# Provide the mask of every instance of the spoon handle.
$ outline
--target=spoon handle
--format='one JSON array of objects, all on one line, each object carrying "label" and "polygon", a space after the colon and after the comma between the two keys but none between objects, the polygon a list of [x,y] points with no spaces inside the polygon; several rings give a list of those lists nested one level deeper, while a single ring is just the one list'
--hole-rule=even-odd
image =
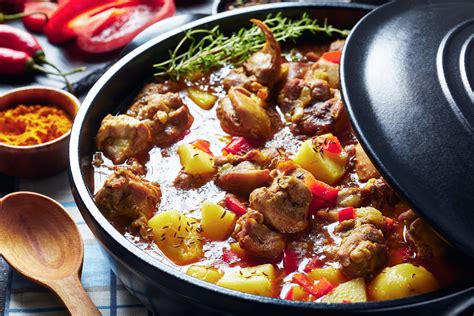
[{"label": "spoon handle", "polygon": [[93,316],[95,315],[99,316],[101,314],[95,305],[85,291],[77,275],[69,276],[63,279],[48,282],[48,284],[51,288],[60,298],[64,303],[69,311],[73,316],[78,315],[89,315]]}]

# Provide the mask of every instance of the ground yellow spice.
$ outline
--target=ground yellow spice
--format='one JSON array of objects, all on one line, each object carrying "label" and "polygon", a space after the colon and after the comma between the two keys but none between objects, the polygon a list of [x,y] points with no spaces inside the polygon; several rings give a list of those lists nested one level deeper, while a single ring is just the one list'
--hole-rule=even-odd
[{"label": "ground yellow spice", "polygon": [[10,108],[0,112],[0,142],[10,145],[17,146],[24,146],[41,144],[48,142],[61,136],[70,130],[72,125],[72,120],[66,112],[57,106],[47,105],[19,105],[13,108]]}]

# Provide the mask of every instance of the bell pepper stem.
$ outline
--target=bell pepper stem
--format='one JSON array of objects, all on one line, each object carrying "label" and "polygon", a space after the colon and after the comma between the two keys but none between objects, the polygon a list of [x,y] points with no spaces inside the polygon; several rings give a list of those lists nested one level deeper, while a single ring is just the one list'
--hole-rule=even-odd
[{"label": "bell pepper stem", "polygon": [[32,11],[34,12],[30,12],[26,13],[24,12],[13,14],[8,15],[6,14],[0,13],[0,23],[4,22],[5,21],[9,21],[23,18],[29,16],[33,15],[37,15],[39,14],[44,16],[45,18],[45,23],[47,23],[49,19],[48,14],[44,12],[40,11]]}]

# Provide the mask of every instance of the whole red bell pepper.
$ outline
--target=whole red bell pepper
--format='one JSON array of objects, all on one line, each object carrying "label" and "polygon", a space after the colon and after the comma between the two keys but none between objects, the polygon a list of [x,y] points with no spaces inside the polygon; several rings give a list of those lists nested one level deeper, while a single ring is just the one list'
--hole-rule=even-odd
[{"label": "whole red bell pepper", "polygon": [[175,14],[174,0],[98,0],[92,1],[70,0],[60,4],[58,9],[51,17],[44,30],[49,41],[54,44],[60,44],[75,38],[79,47],[86,52],[99,53],[111,51],[125,46],[139,33],[152,24]]}]

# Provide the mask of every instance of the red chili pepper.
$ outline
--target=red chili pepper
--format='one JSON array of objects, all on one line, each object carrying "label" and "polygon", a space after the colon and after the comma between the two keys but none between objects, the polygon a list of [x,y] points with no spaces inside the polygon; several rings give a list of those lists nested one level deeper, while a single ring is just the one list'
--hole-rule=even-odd
[{"label": "red chili pepper", "polygon": [[328,136],[330,137],[325,138],[324,143],[322,147],[324,152],[328,152],[329,153],[338,155],[339,154],[342,152],[342,147],[337,137],[333,136]]},{"label": "red chili pepper", "polygon": [[313,258],[312,258],[310,262],[305,266],[304,271],[304,272],[308,273],[317,268],[319,268],[323,267],[324,264],[319,258],[315,257]]},{"label": "red chili pepper", "polygon": [[[7,48],[14,51],[22,52],[33,59],[38,64],[47,64],[53,67],[58,72],[52,72],[38,65],[34,67],[26,67],[26,72],[35,70],[40,72],[59,76],[63,77],[69,89],[72,90],[69,82],[66,76],[84,70],[84,68],[77,68],[67,73],[62,72],[53,64],[48,61],[43,50],[34,36],[20,29],[4,24],[0,24],[0,47]],[[11,56],[11,52],[7,55]],[[20,74],[25,72],[20,72]],[[15,54],[19,56],[21,55]]]},{"label": "red chili pepper", "polygon": [[298,273],[293,275],[292,281],[297,284],[301,286],[305,290],[312,295],[315,300],[330,292],[334,287],[327,279],[323,277],[316,282],[314,282],[305,275],[300,273]]},{"label": "red chili pepper", "polygon": [[346,220],[355,219],[356,216],[355,211],[353,207],[345,207],[347,208],[343,208],[338,211],[338,221],[341,222]]},{"label": "red chili pepper", "polygon": [[2,74],[19,75],[29,72],[33,71],[33,67],[35,64],[33,59],[27,54],[23,52],[17,51],[7,48],[0,47],[0,71]]},{"label": "red chili pepper", "polygon": [[337,199],[338,193],[339,191],[335,188],[321,181],[317,180],[311,175],[306,175],[304,180],[305,184],[312,194],[312,200],[310,204],[309,210],[310,214],[314,214],[318,210],[324,207],[330,207],[334,205]]},{"label": "red chili pepper", "polygon": [[50,43],[58,44],[77,37],[77,45],[84,51],[94,53],[108,52],[122,47],[129,43],[136,35],[150,25],[158,21],[171,16],[175,13],[174,0],[101,0],[91,1],[71,0],[63,4],[61,4],[44,29]]},{"label": "red chili pepper", "polygon": [[20,29],[10,26],[11,25],[0,24],[0,47],[8,48],[19,51],[24,52],[34,59],[36,60],[45,58],[45,54],[35,37],[28,33]]},{"label": "red chili pepper", "polygon": [[290,274],[298,269],[298,257],[297,255],[293,250],[286,248],[283,253],[283,264],[284,270],[286,274]]},{"label": "red chili pepper", "polygon": [[191,145],[192,145],[204,152],[212,156],[214,156],[213,155],[210,149],[210,142],[202,139],[198,139],[191,143]]},{"label": "red chili pepper", "polygon": [[223,154],[226,155],[230,154],[237,155],[243,155],[253,149],[253,146],[243,137],[233,137],[229,143],[222,149]]},{"label": "red chili pepper", "polygon": [[[25,27],[29,30],[35,32],[42,32],[49,19],[53,13],[57,10],[58,4],[51,2],[25,2],[23,13],[27,15],[22,19],[22,20]],[[37,13],[41,12],[41,14]]]},{"label": "red chili pepper", "polygon": [[341,52],[339,51],[330,51],[332,52],[327,52],[323,54],[321,58],[323,58],[328,61],[338,64],[340,64],[341,54]]},{"label": "red chili pepper", "polygon": [[244,205],[239,201],[235,195],[231,194],[227,194],[225,197],[225,205],[229,210],[233,212],[237,215],[240,216],[244,215],[247,211]]},{"label": "red chili pepper", "polygon": [[49,74],[56,75],[60,74],[51,72],[46,69],[35,63],[34,59],[24,52],[11,49],[10,48],[0,47],[0,73],[4,74],[13,75],[20,75],[36,71]]}]

